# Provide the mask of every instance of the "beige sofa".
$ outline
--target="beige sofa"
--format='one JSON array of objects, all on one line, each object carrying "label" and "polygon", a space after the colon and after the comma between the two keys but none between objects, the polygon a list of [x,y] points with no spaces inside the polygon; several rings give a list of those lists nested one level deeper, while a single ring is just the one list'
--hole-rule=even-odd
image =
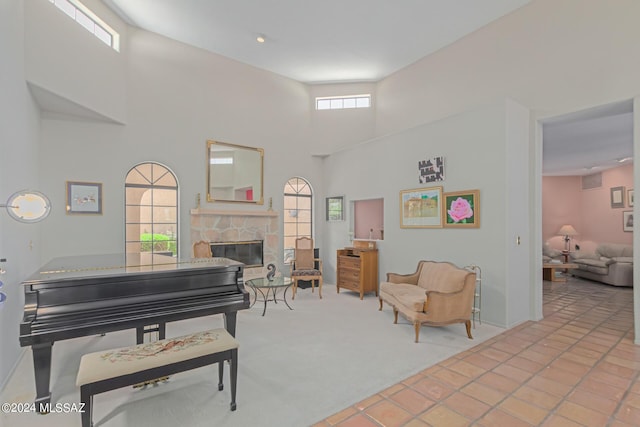
[{"label": "beige sofa", "polygon": [[550,246],[549,243],[545,243],[543,247],[543,263],[548,263],[552,261],[553,260],[558,260],[562,261],[562,251],[560,250],[555,249]]},{"label": "beige sofa", "polygon": [[576,251],[570,254],[573,263],[578,265],[578,268],[570,270],[572,275],[616,286],[625,286],[629,287],[633,286],[633,247],[629,245],[606,243],[601,243],[596,247],[595,252]]},{"label": "beige sofa", "polygon": [[415,273],[407,274],[387,273],[387,282],[381,282],[379,297],[381,311],[385,302],[393,307],[394,315],[394,323],[397,323],[398,312],[414,324],[415,332],[415,342],[419,341],[419,332],[422,324],[433,326],[442,326],[457,323],[465,323],[468,338],[472,339],[471,330],[471,317],[476,281],[476,274],[447,262],[420,261]]}]

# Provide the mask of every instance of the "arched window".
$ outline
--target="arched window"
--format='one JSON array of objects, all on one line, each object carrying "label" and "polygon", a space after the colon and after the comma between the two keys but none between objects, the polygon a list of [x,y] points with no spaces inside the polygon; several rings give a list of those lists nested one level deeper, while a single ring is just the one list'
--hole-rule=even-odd
[{"label": "arched window", "polygon": [[288,180],[284,188],[284,262],[289,263],[293,258],[296,238],[301,237],[312,237],[312,190],[309,183],[304,178],[295,177]]},{"label": "arched window", "polygon": [[125,237],[127,253],[149,252],[177,256],[178,252],[178,186],[176,177],[166,166],[152,162],[146,162],[134,166],[127,174],[125,181],[125,222],[126,226]]}]

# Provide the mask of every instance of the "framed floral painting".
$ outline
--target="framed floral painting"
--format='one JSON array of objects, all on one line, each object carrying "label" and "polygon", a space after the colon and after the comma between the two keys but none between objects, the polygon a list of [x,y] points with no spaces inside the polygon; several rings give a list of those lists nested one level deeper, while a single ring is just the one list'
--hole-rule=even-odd
[{"label": "framed floral painting", "polygon": [[443,211],[442,215],[444,219],[444,227],[457,228],[480,228],[480,190],[465,190],[467,191],[449,192],[443,194]]}]

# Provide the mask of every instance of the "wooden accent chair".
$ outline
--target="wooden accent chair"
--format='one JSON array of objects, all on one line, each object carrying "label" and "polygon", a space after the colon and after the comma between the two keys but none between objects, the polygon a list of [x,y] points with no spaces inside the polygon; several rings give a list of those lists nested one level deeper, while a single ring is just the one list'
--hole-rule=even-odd
[{"label": "wooden accent chair", "polygon": [[[314,258],[314,240],[308,237],[301,237],[296,240],[294,258],[290,265],[290,275],[293,281],[292,299],[295,299],[298,284],[298,280],[310,280],[312,284],[312,293],[314,292],[315,280],[319,281],[319,296],[322,300],[322,293],[321,295],[323,281],[322,272],[322,260],[319,258]],[[318,268],[315,267],[315,262],[318,262]]]},{"label": "wooden accent chair", "polygon": [[387,281],[380,284],[379,302],[381,311],[385,302],[393,307],[394,317],[394,323],[397,323],[398,312],[414,324],[415,332],[415,342],[418,342],[421,325],[442,326],[457,323],[465,323],[468,338],[472,340],[471,329],[471,318],[476,282],[476,273],[458,267],[448,262],[420,261],[415,273],[407,274],[387,273]]},{"label": "wooden accent chair", "polygon": [[193,254],[194,258],[208,258],[212,257],[211,247],[209,242],[202,240],[194,243],[193,246]]}]

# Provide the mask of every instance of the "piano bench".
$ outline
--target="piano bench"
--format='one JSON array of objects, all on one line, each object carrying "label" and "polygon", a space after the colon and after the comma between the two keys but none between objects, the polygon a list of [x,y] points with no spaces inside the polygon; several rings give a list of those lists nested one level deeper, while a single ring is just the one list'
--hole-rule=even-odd
[{"label": "piano bench", "polygon": [[218,389],[223,390],[223,373],[224,361],[230,361],[230,371],[231,401],[230,407],[233,412],[236,408],[236,398],[238,343],[225,329],[220,328],[134,346],[96,352],[82,356],[76,382],[80,389],[80,399],[84,406],[82,417],[82,427],[92,427],[92,410],[93,396],[100,393],[153,380],[158,378],[212,364],[218,363],[219,378]]}]

